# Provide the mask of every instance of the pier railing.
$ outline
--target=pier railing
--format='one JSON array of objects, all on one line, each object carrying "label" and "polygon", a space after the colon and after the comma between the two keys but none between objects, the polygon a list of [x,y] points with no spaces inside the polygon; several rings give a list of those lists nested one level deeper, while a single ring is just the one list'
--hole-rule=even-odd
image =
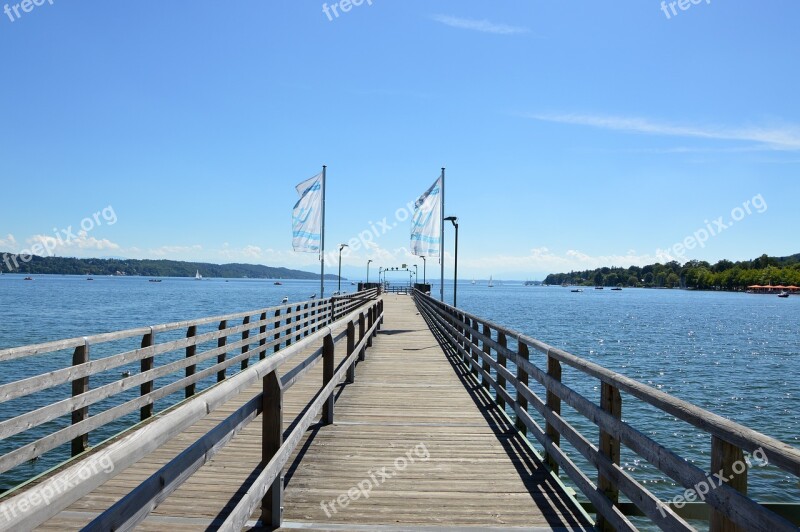
[{"label": "pier railing", "polygon": [[[800,475],[800,450],[615,372],[512,330],[443,303],[417,291],[413,294],[419,308],[433,329],[469,366],[487,390],[494,390],[498,405],[515,413],[517,428],[535,437],[545,450],[545,459],[554,474],[562,470],[592,503],[601,529],[637,530],[627,515],[644,515],[663,530],[695,530],[680,514],[678,505],[663,502],[619,465],[622,444],[688,490],[703,486],[710,488],[700,495],[711,508],[711,531],[746,530],[797,531],[798,527],[787,518],[788,514],[797,515],[797,505],[790,509],[776,505],[762,505],[747,496],[747,467],[744,453],[762,453],[768,462],[797,479]],[[710,469],[700,468],[622,419],[623,393],[626,401],[645,403],[706,433],[711,453]],[[593,401],[562,382],[562,366],[571,367],[598,384],[599,396]],[[561,415],[562,403],[571,407],[599,429],[599,441],[592,441]],[[562,438],[596,469],[591,473],[581,470],[561,443]],[[546,357],[546,368],[531,363],[530,355],[538,352]],[[546,390],[546,397],[539,397],[530,386],[532,379]],[[711,489],[708,482],[717,475],[725,476],[726,482],[717,481]],[[630,500],[635,510],[620,502],[620,492]],[[531,416],[531,409],[545,422],[543,427]],[[509,360],[517,369],[513,373],[508,367]]]},{"label": "pier railing", "polygon": [[329,299],[305,301],[245,312],[159,325],[0,350],[0,375],[8,375],[12,368],[41,366],[42,372],[0,384],[0,406],[14,414],[0,421],[0,440],[3,444],[3,453],[0,457],[0,475],[71,443],[71,452],[63,453],[56,463],[90,449],[90,435],[101,428],[109,438],[108,424],[115,423],[121,430],[147,420],[159,412],[199,393],[199,385],[212,386],[247,370],[252,364],[319,332],[377,297],[379,290],[373,289]]}]

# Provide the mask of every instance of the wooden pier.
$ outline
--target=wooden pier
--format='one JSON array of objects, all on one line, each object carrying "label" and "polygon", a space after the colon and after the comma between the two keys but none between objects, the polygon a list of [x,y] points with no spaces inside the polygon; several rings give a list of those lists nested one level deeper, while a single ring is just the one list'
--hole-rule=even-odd
[{"label": "wooden pier", "polygon": [[[0,421],[0,438],[21,434],[64,415],[70,421],[0,456],[0,473],[38,456],[67,447],[74,458],[0,498],[0,529],[5,530],[240,530],[253,528],[319,530],[467,530],[474,529],[637,530],[631,515],[642,515],[664,530],[694,530],[686,519],[708,516],[713,530],[797,530],[796,505],[761,505],[746,496],[747,473],[735,470],[736,462],[757,449],[773,464],[796,478],[800,476],[800,451],[579,358],[415,292],[413,297],[369,290],[349,296],[0,351],[0,364],[74,348],[71,366],[0,386],[0,403],[72,383],[72,396]],[[708,433],[713,463],[705,470],[689,463],[621,420],[623,401],[643,401]],[[731,471],[731,482],[705,494],[706,502],[679,508],[658,499],[619,465],[621,445],[627,446],[688,489],[717,470]],[[139,412],[141,423],[105,442],[90,441],[93,429],[130,412]],[[561,382],[562,364],[599,382],[600,397],[588,400]],[[593,443],[561,416],[562,401],[598,426],[601,438]],[[92,386],[90,380],[133,362],[140,363],[141,372]],[[91,359],[100,346],[136,339],[130,350]],[[100,400],[127,392],[118,405],[100,409]],[[593,473],[575,465],[577,452],[595,468]],[[182,400],[158,410],[159,402],[178,393]],[[566,488],[561,479],[568,478],[581,492]],[[198,391],[210,377],[217,383]]]}]

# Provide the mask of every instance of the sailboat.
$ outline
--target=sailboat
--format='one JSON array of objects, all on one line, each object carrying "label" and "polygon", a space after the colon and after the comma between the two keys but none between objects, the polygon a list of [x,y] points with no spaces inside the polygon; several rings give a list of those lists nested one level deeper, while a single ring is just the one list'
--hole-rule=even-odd
[{"label": "sailboat", "polygon": [[198,269],[195,276],[195,280],[203,280],[203,278],[201,274],[200,274]]},{"label": "sailboat", "polygon": [[488,287],[494,287],[492,276],[491,275],[488,283]]},{"label": "sailboat", "polygon": [[476,284],[476,282],[474,278],[473,277],[471,284],[474,285]]}]

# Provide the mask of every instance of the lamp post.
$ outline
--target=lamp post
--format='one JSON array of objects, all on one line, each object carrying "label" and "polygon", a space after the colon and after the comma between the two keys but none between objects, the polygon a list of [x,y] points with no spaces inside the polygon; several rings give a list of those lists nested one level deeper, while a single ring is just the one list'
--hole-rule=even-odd
[{"label": "lamp post", "polygon": [[338,273],[338,292],[341,293],[341,262],[342,250],[346,247],[350,247],[346,244],[340,244],[339,249],[339,268]]},{"label": "lamp post", "polygon": [[374,261],[371,259],[369,259],[367,263],[367,269],[366,284],[369,284],[369,273],[370,263]]},{"label": "lamp post", "polygon": [[450,221],[453,225],[455,229],[455,247],[454,270],[454,289],[453,306],[456,307],[457,305],[457,276],[458,254],[458,228],[459,230],[458,222],[458,218],[454,216],[450,216],[445,218],[446,221]]},{"label": "lamp post", "polygon": [[426,258],[425,256],[421,256],[421,257],[423,261],[423,275],[424,279],[423,280],[423,284],[427,284],[426,281]]},{"label": "lamp post", "polygon": [[418,265],[416,264],[414,264],[415,272],[415,283],[419,284],[418,283]]}]

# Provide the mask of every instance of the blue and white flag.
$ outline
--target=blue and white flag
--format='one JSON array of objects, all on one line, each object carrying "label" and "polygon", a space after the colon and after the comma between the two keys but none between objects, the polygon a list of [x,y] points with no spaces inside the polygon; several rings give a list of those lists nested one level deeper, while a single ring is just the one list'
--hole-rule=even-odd
[{"label": "blue and white flag", "polygon": [[300,198],[293,210],[293,250],[299,252],[320,252],[322,221],[322,182],[323,174],[319,174],[299,184],[296,188]]},{"label": "blue and white flag", "polygon": [[442,196],[442,179],[441,177],[416,201],[411,228],[411,251],[413,255],[431,257],[439,256],[441,240]]}]

